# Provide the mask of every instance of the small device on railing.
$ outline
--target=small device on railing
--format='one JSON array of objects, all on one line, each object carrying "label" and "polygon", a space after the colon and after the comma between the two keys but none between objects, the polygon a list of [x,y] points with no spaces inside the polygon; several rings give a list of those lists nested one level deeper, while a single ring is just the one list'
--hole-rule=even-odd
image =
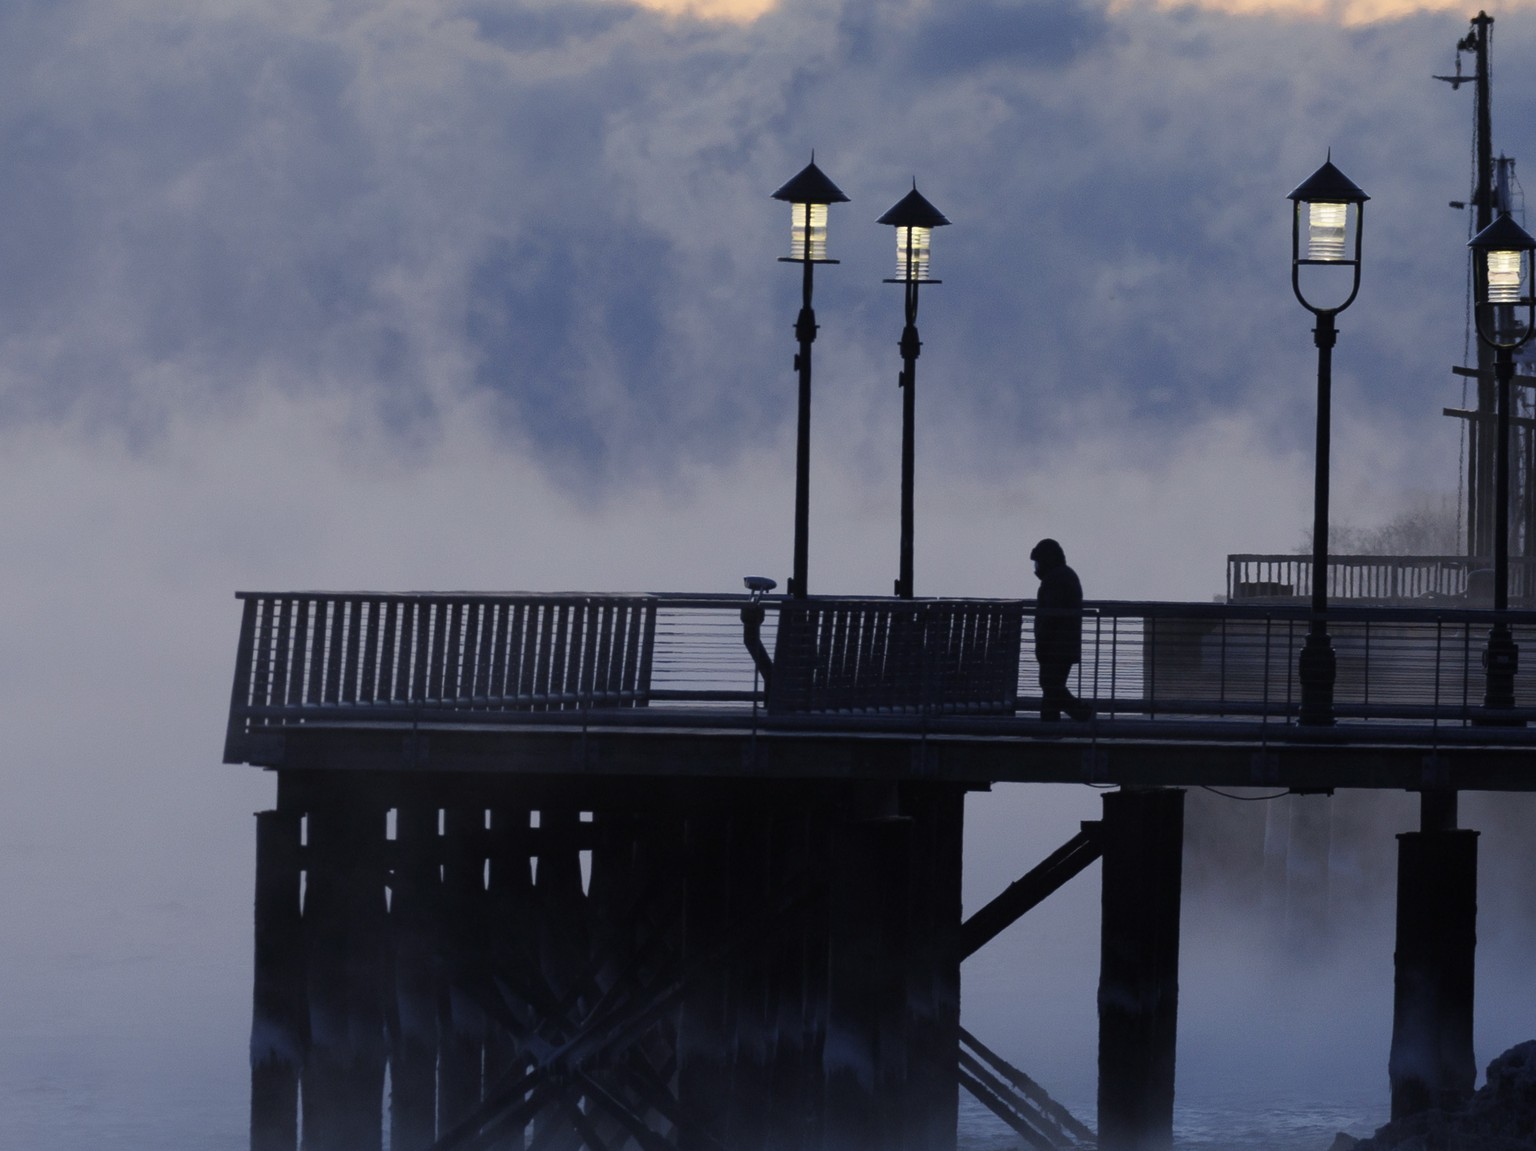
[{"label": "small device on railing", "polygon": [[751,593],[754,601],[758,600],[762,595],[775,589],[778,584],[772,578],[760,576],[746,576],[743,580],[744,585]]},{"label": "small device on railing", "polygon": [[761,596],[777,587],[776,581],[768,577],[758,576],[746,576],[742,581],[751,594],[749,605],[742,608],[741,615],[744,627],[744,642],[762,679],[765,692],[768,688],[772,675],[772,662],[761,639],[761,628],[766,613],[761,601]]}]

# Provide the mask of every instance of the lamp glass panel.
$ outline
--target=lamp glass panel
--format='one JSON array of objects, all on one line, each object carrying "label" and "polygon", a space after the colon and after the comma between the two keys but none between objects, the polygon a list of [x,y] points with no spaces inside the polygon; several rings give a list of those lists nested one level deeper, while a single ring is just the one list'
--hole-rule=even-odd
[{"label": "lamp glass panel", "polygon": [[828,204],[791,204],[792,212],[792,248],[791,259],[796,260],[826,261]]},{"label": "lamp glass panel", "polygon": [[1306,205],[1308,213],[1308,260],[1340,263],[1346,260],[1346,229],[1348,213],[1348,204],[1340,202],[1311,202]]},{"label": "lamp glass panel", "polygon": [[1511,304],[1519,301],[1522,276],[1522,252],[1518,250],[1488,250],[1487,255],[1487,301],[1492,304]]},{"label": "lamp glass panel", "polygon": [[929,264],[931,229],[922,227],[898,227],[896,231],[898,248],[897,280],[908,282],[926,281],[929,277]]}]

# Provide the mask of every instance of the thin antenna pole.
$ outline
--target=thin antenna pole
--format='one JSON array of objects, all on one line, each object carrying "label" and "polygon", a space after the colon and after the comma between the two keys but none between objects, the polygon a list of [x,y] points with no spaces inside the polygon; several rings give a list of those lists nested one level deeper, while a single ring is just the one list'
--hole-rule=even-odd
[{"label": "thin antenna pole", "polygon": [[[1471,481],[1473,517],[1468,527],[1469,554],[1474,557],[1489,557],[1494,543],[1496,468],[1499,464],[1492,433],[1496,406],[1495,364],[1493,355],[1484,340],[1477,341],[1477,417],[1473,425],[1472,477]],[[1490,30],[1494,19],[1482,11],[1471,21],[1473,30],[1468,39],[1477,61],[1474,78],[1475,108],[1476,183],[1474,194],[1475,228],[1479,233],[1493,222],[1494,177],[1491,126],[1491,89]],[[1472,298],[1482,298],[1485,268],[1473,267]]]}]

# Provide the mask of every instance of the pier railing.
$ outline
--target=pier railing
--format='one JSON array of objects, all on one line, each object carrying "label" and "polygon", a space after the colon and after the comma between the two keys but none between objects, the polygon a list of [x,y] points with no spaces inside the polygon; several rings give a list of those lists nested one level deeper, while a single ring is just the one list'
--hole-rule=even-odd
[{"label": "pier railing", "polygon": [[[1333,555],[1328,558],[1326,577],[1329,601],[1347,600],[1404,605],[1490,606],[1494,560],[1460,555]],[[1311,556],[1279,554],[1236,554],[1228,556],[1227,595],[1228,600],[1277,600],[1310,598],[1313,586],[1313,566]],[[1509,570],[1511,603],[1527,607],[1536,595],[1536,558],[1511,557]]]},{"label": "pier railing", "polygon": [[[227,762],[249,762],[263,740],[303,725],[358,723],[757,723],[788,727],[835,718],[922,721],[935,717],[1035,715],[1041,705],[1031,631],[1036,604],[1027,600],[764,599],[763,644],[775,654],[771,693],[743,640],[744,596],[306,593],[241,593],[244,608],[226,746]],[[1294,724],[1300,699],[1296,665],[1312,618],[1305,606],[1282,603],[1187,603],[1095,601],[1083,609],[1083,657],[1069,684],[1103,719],[1238,719]],[[1334,707],[1339,720],[1466,726],[1484,723],[1482,652],[1495,615],[1490,609],[1343,606],[1327,616],[1339,665]],[[1505,616],[1530,663],[1536,660],[1536,611],[1510,611]],[[1536,719],[1536,675],[1516,679],[1516,708],[1502,719]]]},{"label": "pier railing", "polygon": [[1017,601],[860,599],[816,598],[780,602],[767,706],[775,716],[844,714],[911,715],[1010,714],[1017,709],[1023,603]]},{"label": "pier railing", "polygon": [[426,595],[308,593],[242,594],[244,609],[225,756],[262,729],[350,716],[387,720],[437,713],[471,713],[484,718],[511,712],[646,706],[649,701],[657,600],[646,596],[430,594]]}]

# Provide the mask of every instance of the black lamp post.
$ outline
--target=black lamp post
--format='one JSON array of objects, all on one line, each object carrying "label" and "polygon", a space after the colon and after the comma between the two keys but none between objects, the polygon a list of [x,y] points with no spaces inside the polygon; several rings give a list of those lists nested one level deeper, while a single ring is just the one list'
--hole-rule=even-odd
[{"label": "black lamp post", "polygon": [[[1327,589],[1331,375],[1331,353],[1336,340],[1335,316],[1353,302],[1360,284],[1363,204],[1369,197],[1332,164],[1330,159],[1287,196],[1293,202],[1292,289],[1299,302],[1317,318],[1313,336],[1318,352],[1317,409],[1312,573],[1312,622],[1299,662],[1301,724],[1332,725],[1336,660],[1326,627]],[[1348,294],[1338,303],[1323,305],[1313,303],[1303,285],[1304,268],[1349,269]],[[1344,280],[1340,276],[1328,274],[1329,285],[1315,280],[1313,290],[1333,291],[1336,299]],[[1301,236],[1305,228],[1307,241],[1304,255]]]},{"label": "black lamp post", "polygon": [[800,348],[793,362],[799,378],[796,460],[795,521],[793,570],[787,590],[792,597],[805,598],[807,589],[809,490],[809,453],[812,362],[811,346],[816,337],[817,325],[812,307],[813,269],[817,263],[838,263],[826,256],[827,216],[830,203],[848,202],[848,198],[812,161],[773,194],[773,198],[792,204],[792,254],[779,260],[803,264],[802,305],[794,328]]},{"label": "black lamp post", "polygon": [[[1506,212],[1468,241],[1473,257],[1476,324],[1480,338],[1496,351],[1496,430],[1494,533],[1494,611],[1502,613],[1508,609],[1509,466],[1509,410],[1514,351],[1528,341],[1536,324],[1536,300],[1532,296],[1529,271],[1536,243]],[[1502,616],[1491,628],[1484,657],[1486,708],[1512,708],[1514,704],[1514,679],[1518,669],[1518,649]]]},{"label": "black lamp post", "polygon": [[922,348],[916,327],[919,284],[942,282],[929,277],[929,252],[932,229],[951,222],[918,192],[914,181],[912,190],[876,222],[896,227],[897,243],[897,275],[883,282],[902,284],[905,288],[905,324],[900,342],[903,369],[898,382],[903,391],[903,422],[900,568],[894,594],[902,598],[913,598],[913,503],[915,388],[915,362]]}]

